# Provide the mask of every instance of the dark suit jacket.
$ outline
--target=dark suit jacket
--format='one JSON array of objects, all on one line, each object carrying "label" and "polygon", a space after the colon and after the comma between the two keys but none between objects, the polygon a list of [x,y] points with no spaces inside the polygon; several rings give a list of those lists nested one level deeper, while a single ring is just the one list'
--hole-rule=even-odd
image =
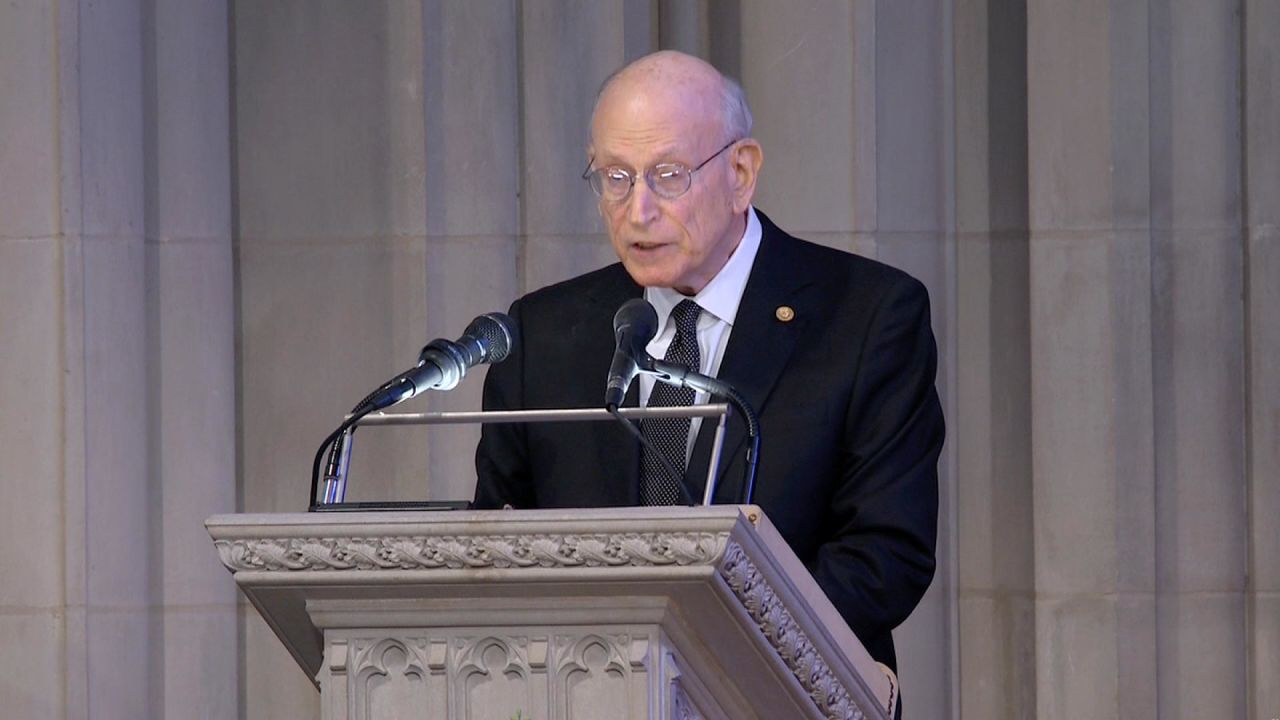
[{"label": "dark suit jacket", "polygon": [[[942,414],[935,388],[936,354],[926,289],[909,275],[877,262],[792,238],[759,213],[764,233],[717,376],[740,390],[760,416],[762,444],[755,498],[874,657],[892,667],[896,664],[890,631],[908,616],[930,583],[934,569],[938,493],[936,467],[944,435]],[[602,406],[607,373],[614,351],[612,316],[623,302],[643,292],[618,264],[531,293],[512,305],[510,314],[519,326],[520,344],[506,361],[489,369],[484,388],[485,409],[524,409]],[[614,423],[486,424],[477,451],[476,507],[593,507],[638,505],[639,448],[635,441]],[[717,502],[736,502],[741,485],[745,429],[735,417],[727,426]],[[715,422],[703,422],[685,478],[696,497],[702,497]],[[775,314],[783,304],[794,309],[794,319],[783,323]],[[638,382],[629,389],[628,404],[635,405]]]}]

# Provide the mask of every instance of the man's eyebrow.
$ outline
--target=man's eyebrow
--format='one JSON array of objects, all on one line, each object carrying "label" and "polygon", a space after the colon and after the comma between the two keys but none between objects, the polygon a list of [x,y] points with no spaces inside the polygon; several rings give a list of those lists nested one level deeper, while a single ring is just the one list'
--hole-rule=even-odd
[{"label": "man's eyebrow", "polygon": [[[674,146],[662,147],[658,152],[652,153],[653,160],[644,166],[645,170],[659,164],[678,162],[684,164],[690,161],[680,157],[682,153],[680,149]],[[629,163],[621,161],[617,156],[601,152],[595,152],[592,156],[597,167],[610,166],[616,166],[635,170]]]}]

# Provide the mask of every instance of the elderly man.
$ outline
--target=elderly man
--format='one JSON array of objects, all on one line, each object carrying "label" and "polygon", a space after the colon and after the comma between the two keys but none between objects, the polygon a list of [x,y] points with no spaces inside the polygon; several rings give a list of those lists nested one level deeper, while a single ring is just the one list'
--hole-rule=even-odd
[{"label": "elderly man", "polygon": [[[936,356],[924,286],[889,266],[790,237],[750,205],[763,159],[740,88],[706,63],[678,52],[661,52],[638,60],[610,77],[600,92],[593,115],[587,173],[620,263],[531,293],[510,308],[524,340],[509,360],[488,370],[484,398],[486,409],[599,407],[613,352],[612,315],[626,300],[644,295],[658,310],[660,331],[648,348],[650,354],[691,365],[736,387],[759,413],[763,442],[755,497],[875,659],[896,665],[890,631],[914,609],[933,576],[937,503],[936,465],[945,432],[934,384]],[[596,507],[678,502],[682,495],[663,467],[616,423],[486,425],[477,453],[476,507]],[[685,423],[665,446],[696,496],[704,486],[714,426]],[[726,435],[717,501],[736,501],[745,429],[731,420]],[[630,405],[680,404],[675,392],[644,377],[627,396]],[[643,432],[670,436],[673,427],[647,427]]]}]

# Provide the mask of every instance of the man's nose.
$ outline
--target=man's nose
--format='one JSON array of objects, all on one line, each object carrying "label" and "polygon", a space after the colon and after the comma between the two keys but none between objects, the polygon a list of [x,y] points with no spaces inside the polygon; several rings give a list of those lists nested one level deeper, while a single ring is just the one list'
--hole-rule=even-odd
[{"label": "man's nose", "polygon": [[626,199],[628,220],[631,224],[642,226],[647,225],[657,217],[657,197],[642,177],[633,185],[631,195]]}]

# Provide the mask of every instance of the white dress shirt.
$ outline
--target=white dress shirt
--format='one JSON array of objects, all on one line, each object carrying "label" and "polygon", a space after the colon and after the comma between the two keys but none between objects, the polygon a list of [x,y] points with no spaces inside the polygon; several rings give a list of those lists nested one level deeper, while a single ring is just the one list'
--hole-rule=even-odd
[{"label": "white dress shirt", "polygon": [[[647,346],[648,353],[655,358],[663,358],[676,333],[675,324],[671,317],[672,310],[681,300],[692,299],[702,308],[697,325],[698,344],[701,366],[698,371],[713,378],[717,375],[743,293],[760,244],[762,229],[753,207],[748,209],[746,227],[742,239],[723,267],[700,292],[690,298],[671,288],[645,287],[644,295],[657,311],[660,331]],[[656,379],[643,373],[640,377],[640,404],[646,407]],[[686,447],[686,464],[703,419],[693,417]],[[700,391],[695,393],[694,405],[708,403],[708,395]]]}]

